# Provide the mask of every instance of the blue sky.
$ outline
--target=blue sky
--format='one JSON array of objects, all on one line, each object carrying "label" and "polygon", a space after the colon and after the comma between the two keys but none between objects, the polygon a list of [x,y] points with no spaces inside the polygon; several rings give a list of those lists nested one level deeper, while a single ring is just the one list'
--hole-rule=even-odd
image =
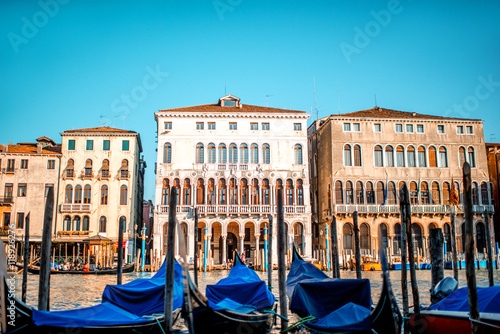
[{"label": "blue sky", "polygon": [[376,98],[378,106],[406,111],[455,117],[478,118],[485,120],[485,140],[499,142],[500,68],[500,1],[304,1],[210,0],[93,1],[61,0],[21,1],[0,1],[0,109],[2,117],[0,143],[32,142],[45,134],[60,143],[60,132],[69,129],[108,125],[140,132],[147,166],[145,198],[154,198],[155,129],[154,112],[161,109],[216,102],[226,91],[241,98],[242,103],[268,106],[312,112],[315,82],[318,117],[340,112],[350,112],[374,107]]}]

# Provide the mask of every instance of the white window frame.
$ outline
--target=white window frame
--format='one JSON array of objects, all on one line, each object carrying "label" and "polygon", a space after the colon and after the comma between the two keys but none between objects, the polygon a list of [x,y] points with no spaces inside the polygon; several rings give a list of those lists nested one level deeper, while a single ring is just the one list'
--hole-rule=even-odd
[{"label": "white window frame", "polygon": [[[401,123],[396,123],[395,126],[395,133],[403,133],[404,131],[403,124]],[[398,126],[401,126],[401,131],[398,131]]]},{"label": "white window frame", "polygon": [[[382,124],[380,123],[374,123],[374,126],[373,131],[377,133],[381,133],[382,131]],[[377,125],[379,128],[379,130],[377,130]]]}]

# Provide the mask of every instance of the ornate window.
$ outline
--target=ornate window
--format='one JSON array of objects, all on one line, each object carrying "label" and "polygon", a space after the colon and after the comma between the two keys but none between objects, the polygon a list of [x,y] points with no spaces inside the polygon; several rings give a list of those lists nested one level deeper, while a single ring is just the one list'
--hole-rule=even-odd
[{"label": "ornate window", "polygon": [[204,163],[204,146],[202,143],[198,143],[196,146],[196,163]]},{"label": "ornate window", "polygon": [[162,194],[162,205],[169,205],[169,194],[170,190],[169,179],[165,178],[163,181]]},{"label": "ornate window", "polygon": [[408,160],[407,165],[408,163],[408,167],[416,167],[416,162],[415,149],[413,146],[409,146],[407,149],[407,154]]},{"label": "ornate window", "polygon": [[476,167],[476,163],[475,158],[474,149],[473,147],[469,147],[468,150],[468,161],[470,165],[470,167]]},{"label": "ornate window", "polygon": [[107,185],[103,185],[101,188],[101,199],[100,204],[103,205],[107,205],[108,203],[108,187]]},{"label": "ornate window", "polygon": [[69,203],[68,204],[72,203],[73,193],[73,187],[71,185],[67,185],[65,189],[65,203]]},{"label": "ornate window", "polygon": [[81,204],[82,202],[82,187],[79,185],[78,184],[75,188],[75,194],[74,203],[77,204]]},{"label": "ornate window", "polygon": [[351,147],[349,144],[345,144],[344,147],[344,165],[347,166],[352,166],[351,151]]},{"label": "ornate window", "polygon": [[249,159],[248,158],[248,148],[247,144],[243,143],[240,146],[240,163],[244,164],[248,164]]},{"label": "ornate window", "polygon": [[259,162],[258,155],[259,157],[258,150],[258,145],[254,143],[254,144],[251,145],[251,163],[256,164],[260,163]]},{"label": "ornate window", "polygon": [[363,184],[361,181],[357,181],[356,184],[356,203],[359,204],[364,204],[364,189]]},{"label": "ornate window", "polygon": [[207,146],[207,162],[210,163],[216,163],[216,151],[215,144],[211,143]]},{"label": "ornate window", "polygon": [[446,148],[442,146],[442,147],[439,148],[439,153],[440,167],[448,167],[448,163],[447,152]]},{"label": "ornate window", "polygon": [[302,179],[298,179],[297,182],[297,205],[304,205],[303,187],[303,181]]},{"label": "ornate window", "polygon": [[263,144],[262,149],[263,159],[263,163],[266,164],[270,164],[270,148],[269,144]]},{"label": "ornate window", "polygon": [[235,165],[238,161],[238,155],[237,148],[236,144],[233,143],[229,145],[229,163],[234,163]]},{"label": "ornate window", "polygon": [[389,167],[394,167],[394,151],[393,147],[389,145],[390,146],[386,146],[385,150],[386,154],[386,165]]},{"label": "ornate window", "polygon": [[218,147],[218,159],[219,163],[224,164],[228,163],[227,162],[227,149],[225,144],[221,143]]},{"label": "ornate window", "polygon": [[294,147],[294,164],[301,164],[303,163],[302,156],[302,147],[300,144],[296,144]]},{"label": "ornate window", "polygon": [[427,167],[426,151],[424,146],[419,146],[418,149],[418,167]]},{"label": "ornate window", "polygon": [[339,180],[335,182],[335,200],[336,204],[343,204],[343,189],[342,182]]},{"label": "ornate window", "polygon": [[434,146],[430,146],[428,150],[429,152],[429,167],[437,167],[437,152],[435,147]]},{"label": "ornate window", "polygon": [[397,167],[405,167],[404,149],[403,146],[397,146],[396,151],[396,155]]},{"label": "ornate window", "polygon": [[360,145],[355,145],[354,148],[354,166],[362,166],[362,162],[361,149]]},{"label": "ornate window", "polygon": [[120,205],[127,205],[128,189],[126,185],[122,185],[120,188]]},{"label": "ornate window", "polygon": [[89,185],[85,185],[84,189],[84,193],[83,202],[85,204],[90,204],[91,202],[91,186]]},{"label": "ornate window", "polygon": [[383,165],[383,161],[382,148],[380,145],[376,145],[374,149],[374,165],[377,167],[382,167]]}]

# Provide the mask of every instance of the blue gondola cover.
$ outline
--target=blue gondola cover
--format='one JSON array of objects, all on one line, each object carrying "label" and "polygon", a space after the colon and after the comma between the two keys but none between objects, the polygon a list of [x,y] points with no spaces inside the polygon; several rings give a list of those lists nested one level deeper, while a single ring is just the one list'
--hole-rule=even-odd
[{"label": "blue gondola cover", "polygon": [[227,278],[221,279],[216,285],[208,285],[206,289],[206,296],[211,304],[217,304],[228,298],[242,305],[251,305],[258,309],[260,309],[272,307],[275,301],[275,297],[268,289],[265,282],[261,280],[255,272],[242,264],[236,264],[231,270]]},{"label": "blue gondola cover", "polygon": [[371,325],[370,310],[362,306],[352,303],[347,303],[347,304],[336,310],[314,323],[309,322],[305,325],[319,331],[367,331],[371,330]]},{"label": "blue gondola cover", "polygon": [[35,325],[40,326],[45,325],[49,326],[73,328],[78,327],[93,326],[126,325],[139,324],[149,321],[149,320],[131,313],[109,302],[105,302],[91,307],[73,310],[61,311],[39,311],[35,309],[32,310],[32,319]]},{"label": "blue gondola cover", "polygon": [[[164,312],[165,267],[165,261],[156,274],[151,279],[137,279],[126,284],[120,285],[108,285],[103,292],[102,301],[105,302],[109,301],[134,314],[141,316]],[[181,308],[183,301],[183,278],[182,267],[179,263],[175,262],[174,295],[173,309]]]},{"label": "blue gondola cover", "polygon": [[[468,295],[467,286],[456,290],[439,302],[426,308],[429,310],[458,311],[469,312]],[[493,313],[500,313],[500,286],[492,286],[483,288],[479,287],[477,288],[478,302],[478,307],[480,312]]]}]

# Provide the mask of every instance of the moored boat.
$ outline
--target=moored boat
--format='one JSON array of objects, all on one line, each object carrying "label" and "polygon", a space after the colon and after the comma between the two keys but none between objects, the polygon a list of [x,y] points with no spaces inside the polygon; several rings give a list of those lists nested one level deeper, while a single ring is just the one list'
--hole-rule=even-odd
[{"label": "moored boat", "polygon": [[[58,274],[82,275],[116,275],[118,270],[115,266],[115,268],[108,268],[92,270],[85,271],[81,270],[59,270],[51,269],[51,275]],[[122,272],[125,273],[133,272],[135,268],[135,264],[133,263],[123,265]],[[40,266],[28,265],[28,273],[39,274],[40,270]],[[18,265],[21,269],[23,267]]]}]

